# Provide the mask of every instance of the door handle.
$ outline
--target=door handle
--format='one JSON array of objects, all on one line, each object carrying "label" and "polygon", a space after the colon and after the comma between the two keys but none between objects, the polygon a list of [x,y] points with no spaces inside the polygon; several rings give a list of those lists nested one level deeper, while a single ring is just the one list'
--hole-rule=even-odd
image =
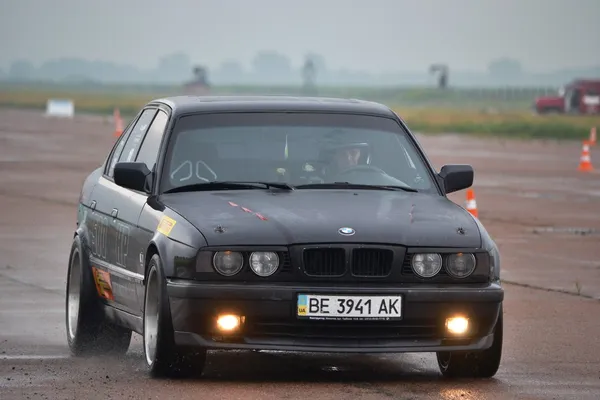
[{"label": "door handle", "polygon": [[111,215],[113,218],[117,218],[118,212],[119,211],[115,208],[114,208],[111,213]]},{"label": "door handle", "polygon": [[92,200],[90,204],[91,209],[94,210],[95,210],[97,202],[95,201],[97,200]]}]

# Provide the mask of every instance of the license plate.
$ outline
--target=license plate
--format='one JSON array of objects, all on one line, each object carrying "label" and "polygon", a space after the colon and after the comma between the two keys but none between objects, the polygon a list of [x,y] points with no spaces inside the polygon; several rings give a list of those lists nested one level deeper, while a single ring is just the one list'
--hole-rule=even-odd
[{"label": "license plate", "polygon": [[402,315],[402,299],[400,295],[384,296],[366,296],[344,295],[319,295],[301,294],[298,297],[297,308],[297,317],[302,318],[324,320],[394,320],[401,319]]}]

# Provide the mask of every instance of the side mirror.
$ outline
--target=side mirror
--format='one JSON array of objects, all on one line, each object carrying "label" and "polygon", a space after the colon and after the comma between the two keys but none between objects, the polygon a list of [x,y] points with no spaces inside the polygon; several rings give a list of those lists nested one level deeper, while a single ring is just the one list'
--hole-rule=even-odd
[{"label": "side mirror", "polygon": [[463,189],[469,188],[473,183],[474,177],[474,171],[471,165],[444,165],[439,174],[443,181],[446,195]]},{"label": "side mirror", "polygon": [[114,180],[116,184],[122,187],[142,192],[146,191],[146,184],[147,178],[151,173],[145,163],[141,162],[120,162],[115,165],[114,172]]}]

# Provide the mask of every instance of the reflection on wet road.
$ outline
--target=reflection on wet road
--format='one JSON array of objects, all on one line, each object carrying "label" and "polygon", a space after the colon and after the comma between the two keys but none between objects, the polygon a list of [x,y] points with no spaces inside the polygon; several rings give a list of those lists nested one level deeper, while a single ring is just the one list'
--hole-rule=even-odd
[{"label": "reflection on wet road", "polygon": [[[441,377],[433,354],[346,355],[333,354],[241,351],[209,353],[206,369],[202,377],[194,380],[151,380],[145,373],[140,336],[135,335],[129,353],[123,358],[100,357],[85,359],[72,359],[67,352],[64,329],[63,295],[21,284],[0,275],[0,289],[4,299],[0,308],[0,399],[40,398],[52,399],[73,398],[161,398],[196,399],[201,392],[202,398],[285,399],[299,398],[338,399],[343,396],[355,399],[467,399],[558,398],[597,399],[600,388],[599,342],[587,340],[600,331],[600,323],[590,318],[582,325],[583,316],[598,313],[600,306],[597,302],[563,294],[534,291],[507,286],[505,353],[499,373],[491,380],[447,380]],[[578,331],[569,333],[569,326],[574,326],[579,321]]]}]

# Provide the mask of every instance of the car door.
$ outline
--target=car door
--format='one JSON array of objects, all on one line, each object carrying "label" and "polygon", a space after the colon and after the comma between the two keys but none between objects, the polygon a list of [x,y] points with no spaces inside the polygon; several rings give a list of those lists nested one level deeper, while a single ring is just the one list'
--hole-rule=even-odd
[{"label": "car door", "polygon": [[[98,267],[98,264],[109,264],[108,251],[108,232],[109,224],[108,217],[97,209],[97,203],[96,196],[102,196],[103,189],[95,185],[90,194],[85,205],[90,211],[88,214],[88,222],[90,237],[89,249],[92,263],[92,267]],[[101,176],[106,175],[112,176],[115,165],[121,154],[133,127],[141,113],[140,111],[131,121],[117,140],[112,149],[103,166]]]},{"label": "car door", "polygon": [[[134,219],[128,221],[129,226],[132,226],[134,230],[129,245],[130,249],[136,249],[129,252],[127,258],[127,262],[131,269],[130,272],[139,276],[143,277],[145,273],[145,256],[150,239],[154,231],[150,232],[139,226],[140,216],[143,210],[152,209],[146,206],[148,196],[146,193],[134,192],[130,198],[131,204],[135,204],[136,212]],[[166,110],[159,109],[145,136],[135,159],[136,162],[144,162],[150,171],[155,172],[156,166],[161,145],[170,114]],[[143,309],[143,303],[144,289],[141,283],[136,286],[137,300],[137,306],[136,311],[141,313]],[[153,210],[149,212],[159,212]]]},{"label": "car door", "polygon": [[112,305],[130,313],[135,313],[137,308],[137,299],[136,286],[142,283],[143,277],[133,272],[133,268],[130,264],[130,238],[134,230],[134,224],[144,204],[139,202],[139,197],[131,190],[116,185],[113,178],[114,166],[119,162],[134,161],[146,133],[157,111],[156,107],[149,107],[144,109],[124,140],[124,144],[119,154],[115,154],[108,168],[100,179],[93,193],[92,201],[95,201],[95,210],[97,214],[99,231],[104,235],[103,256],[101,260],[96,260],[101,268],[107,272],[111,294]]}]

